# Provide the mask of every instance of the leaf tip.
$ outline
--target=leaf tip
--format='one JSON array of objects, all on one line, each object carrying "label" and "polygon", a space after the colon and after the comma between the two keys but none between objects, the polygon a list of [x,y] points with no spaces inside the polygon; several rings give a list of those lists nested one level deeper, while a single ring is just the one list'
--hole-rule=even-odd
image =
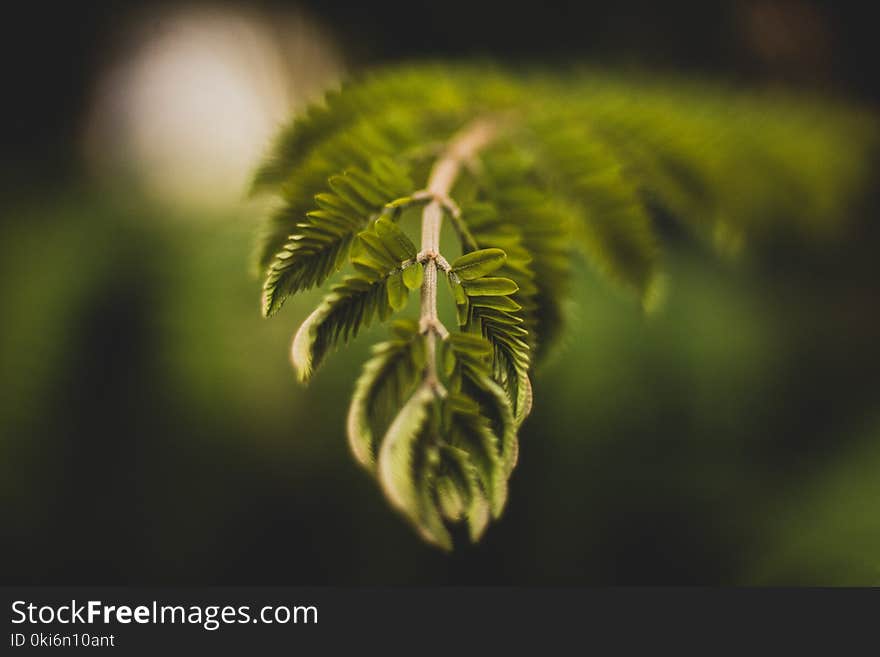
[{"label": "leaf tip", "polygon": [[264,294],[261,301],[261,314],[263,318],[269,318],[275,314],[276,310],[273,309],[271,301],[268,295]]},{"label": "leaf tip", "polygon": [[350,449],[357,462],[367,469],[372,471],[375,464],[375,458],[369,447],[372,442],[372,436],[368,426],[363,421],[361,415],[361,407],[362,401],[357,394],[350,403],[346,424],[346,431]]},{"label": "leaf tip", "polygon": [[305,320],[296,333],[293,339],[290,352],[291,362],[297,374],[298,380],[302,383],[306,383],[311,376],[313,369],[311,347],[312,349],[312,327],[321,309],[317,309]]}]

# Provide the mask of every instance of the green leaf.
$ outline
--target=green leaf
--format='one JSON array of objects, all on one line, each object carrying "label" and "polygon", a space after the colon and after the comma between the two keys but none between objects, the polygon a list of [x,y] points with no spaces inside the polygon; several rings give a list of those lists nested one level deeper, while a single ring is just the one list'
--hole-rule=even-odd
[{"label": "green leaf", "polygon": [[518,305],[507,297],[470,297],[471,304],[470,313],[459,314],[459,326],[473,326],[492,346],[492,377],[507,393],[512,404],[514,418],[517,426],[522,422],[531,410],[532,400],[531,384],[528,375],[531,360],[529,343],[524,339],[529,335],[521,326],[523,319],[516,315]]},{"label": "green leaf", "polygon": [[321,283],[338,269],[351,243],[356,227],[335,230],[332,235],[324,231],[310,230],[306,224],[301,224],[299,233],[292,236],[281,252],[277,254],[268,271],[263,288],[262,305],[262,314],[268,318],[280,309],[288,295]]},{"label": "green leaf", "polygon": [[521,306],[510,298],[505,296],[469,296],[470,303],[474,306],[512,313],[521,310]]},{"label": "green leaf", "polygon": [[513,407],[509,398],[502,386],[495,382],[489,373],[473,366],[466,366],[463,372],[464,380],[462,390],[471,396],[479,405],[483,416],[487,419],[496,438],[497,450],[505,475],[509,477],[517,462],[519,448],[516,434],[518,426],[513,414]]},{"label": "green leaf", "polygon": [[377,472],[380,484],[391,504],[410,520],[425,540],[447,550],[452,548],[451,538],[434,500],[435,470],[440,459],[431,426],[431,410],[435,397],[430,388],[423,386],[416,391],[394,420],[383,439],[379,454]]},{"label": "green leaf", "polygon": [[506,257],[503,250],[496,248],[488,248],[471,252],[461,256],[453,261],[451,265],[451,270],[461,281],[468,281],[485,276],[495,271],[503,265]]},{"label": "green leaf", "polygon": [[572,264],[572,210],[561,199],[561,193],[552,193],[535,182],[535,158],[513,144],[499,144],[486,156],[484,172],[491,190],[483,200],[465,206],[462,213],[469,216],[473,234],[481,247],[495,246],[503,249],[507,255],[505,263],[494,275],[512,278],[521,289],[512,297],[524,308],[519,314],[529,334],[529,346],[541,356],[545,356],[560,332],[563,322],[563,301],[568,293]]},{"label": "green leaf", "polygon": [[459,358],[467,357],[477,361],[484,360],[491,357],[492,351],[491,345],[483,338],[477,335],[466,333],[451,333],[446,341],[449,346],[451,351]]},{"label": "green leaf", "polygon": [[457,320],[460,326],[464,326],[468,323],[470,314],[470,305],[467,300],[463,303],[456,304],[456,312]]},{"label": "green leaf", "polygon": [[451,347],[449,340],[445,340],[441,344],[440,358],[442,366],[443,374],[447,377],[452,376],[456,362],[455,356]]},{"label": "green leaf", "polygon": [[498,439],[493,433],[487,420],[482,416],[479,406],[472,399],[460,394],[450,392],[447,401],[450,413],[448,430],[451,444],[467,453],[475,468],[492,515],[496,517],[500,516],[507,499],[507,473],[499,454]]},{"label": "green leaf", "polygon": [[397,225],[385,217],[379,217],[375,223],[375,229],[377,234],[387,246],[394,258],[399,261],[411,260],[416,257],[417,251],[415,246]]},{"label": "green leaf", "polygon": [[[321,284],[344,265],[356,234],[367,225],[372,215],[381,211],[385,203],[396,198],[413,185],[404,170],[379,158],[371,163],[369,173],[352,167],[343,175],[331,176],[328,182],[332,191],[312,195],[319,208],[311,211],[303,210],[304,218],[297,217],[290,225],[283,243],[270,259],[263,290],[262,309],[264,316],[270,316],[279,310],[289,295]],[[295,215],[304,205],[304,200],[298,200],[296,206],[285,207],[276,217],[275,222],[282,223],[291,215]],[[391,240],[395,249],[404,248],[406,237],[399,234]]]},{"label": "green leaf", "polygon": [[293,339],[292,360],[305,380],[334,346],[348,341],[375,318],[383,320],[404,307],[409,292],[425,285],[414,243],[395,221],[415,213],[427,197],[414,191],[431,187],[430,173],[461,131],[503,116],[504,128],[459,170],[449,191],[462,212],[450,213],[445,225],[457,235],[463,251],[447,273],[461,330],[446,337],[439,356],[447,397],[421,386],[427,359],[415,321],[393,325],[390,339],[376,347],[357,383],[349,412],[349,440],[356,459],[376,473],[386,494],[427,540],[448,548],[451,542],[445,522],[465,522],[474,541],[503,507],[508,479],[517,459],[517,430],[532,406],[531,364],[545,355],[564,327],[574,251],[579,249],[600,276],[630,289],[647,304],[661,287],[661,245],[674,223],[720,243],[727,251],[749,242],[833,238],[846,227],[847,210],[873,176],[871,155],[880,135],[875,117],[837,105],[770,94],[746,95],[710,86],[659,79],[641,79],[585,74],[502,74],[475,67],[419,65],[366,74],[287,127],[257,175],[254,187],[277,192],[281,204],[264,228],[259,262],[266,273],[261,304],[265,315],[276,313],[288,295],[322,284],[349,264],[355,272],[334,287]]},{"label": "green leaf", "polygon": [[452,521],[458,521],[463,519],[467,522],[471,541],[476,542],[481,538],[487,528],[490,517],[489,503],[483,490],[478,471],[466,451],[445,444],[441,449],[441,474],[438,480],[438,503],[444,516]]},{"label": "green leaf", "polygon": [[408,298],[408,289],[404,284],[402,270],[403,264],[395,253],[403,244],[396,226],[391,229],[377,222],[357,235],[356,243],[351,252],[351,261],[359,273],[345,278],[344,282],[335,286],[316,311],[312,313],[296,334],[292,348],[292,360],[301,380],[306,381],[320,364],[331,347],[355,337],[363,326],[368,326],[375,316],[383,321],[404,307]]},{"label": "green leaf", "polygon": [[393,308],[389,305],[386,278],[371,280],[356,276],[346,277],[344,282],[335,286],[318,307],[303,323],[294,337],[291,349],[291,359],[301,381],[306,382],[322,362],[328,351],[340,341],[344,343],[357,336],[361,328],[370,324],[375,316],[384,321],[390,314]]},{"label": "green leaf", "polygon": [[469,487],[463,486],[457,481],[450,476],[444,476],[438,478],[436,485],[438,504],[441,513],[444,518],[453,522],[457,522],[465,516],[467,509],[470,504],[470,498],[466,495],[469,491]]},{"label": "green leaf", "polygon": [[517,424],[514,419],[512,403],[505,391],[492,377],[492,364],[493,350],[492,346],[483,336],[467,333],[452,333],[446,341],[454,363],[449,375],[451,389],[464,394],[478,403],[482,415],[489,420],[490,426],[496,438],[498,449],[498,455],[504,466],[508,477],[517,461],[518,447],[516,436]]},{"label": "green leaf", "polygon": [[422,284],[424,275],[424,268],[421,262],[415,262],[403,270],[403,281],[408,290],[415,290],[420,288]]},{"label": "green leaf", "polygon": [[391,324],[392,338],[373,347],[372,356],[364,365],[363,372],[357,381],[348,414],[347,431],[350,448],[357,461],[369,471],[374,469],[379,437],[384,434],[391,419],[410,396],[420,381],[425,362],[424,342],[419,334],[417,323],[411,320],[398,320]]},{"label": "green leaf", "polygon": [[[466,513],[466,520],[468,527],[470,540],[474,543],[478,542],[482,537],[488,527],[491,514],[491,510],[489,502],[485,496],[474,494],[471,499],[471,503]],[[474,479],[476,482],[476,469],[473,469]]]},{"label": "green leaf", "polygon": [[407,303],[409,289],[404,285],[401,271],[396,271],[389,276],[386,283],[388,298],[388,303],[395,312],[400,311]]},{"label": "green leaf", "polygon": [[456,304],[467,304],[467,295],[463,286],[459,281],[455,280],[451,275],[446,278],[453,293]]},{"label": "green leaf", "polygon": [[373,230],[365,230],[358,235],[357,246],[357,250],[352,254],[354,258],[360,258],[364,264],[377,268],[380,273],[385,270],[389,266],[394,266],[402,260],[396,257],[393,252],[391,246],[378,232],[374,226]]},{"label": "green leaf", "polygon": [[512,280],[508,278],[496,277],[486,277],[468,281],[463,284],[464,289],[467,295],[472,296],[503,296],[515,294],[519,289],[516,283]]}]

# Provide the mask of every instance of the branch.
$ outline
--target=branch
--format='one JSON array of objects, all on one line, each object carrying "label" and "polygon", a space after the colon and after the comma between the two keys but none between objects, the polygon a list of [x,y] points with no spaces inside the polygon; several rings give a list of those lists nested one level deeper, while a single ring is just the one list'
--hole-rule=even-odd
[{"label": "branch", "polygon": [[425,264],[424,280],[421,289],[421,303],[420,330],[425,334],[427,359],[424,383],[440,394],[444,393],[436,369],[436,338],[446,339],[448,331],[439,320],[437,310],[437,264],[449,266],[439,252],[440,232],[444,209],[448,209],[453,214],[457,213],[457,207],[449,195],[461,169],[474,161],[479,151],[483,148],[497,135],[497,125],[487,120],[477,120],[466,127],[453,138],[441,157],[436,161],[429,176],[425,194],[431,199],[423,209],[421,251],[418,258]]}]

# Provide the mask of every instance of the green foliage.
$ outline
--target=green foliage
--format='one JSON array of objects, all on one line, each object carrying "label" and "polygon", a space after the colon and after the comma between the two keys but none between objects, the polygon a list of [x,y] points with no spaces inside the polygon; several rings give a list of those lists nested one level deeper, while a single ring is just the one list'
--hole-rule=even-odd
[{"label": "green foliage", "polygon": [[341,175],[330,176],[328,180],[329,191],[315,195],[316,209],[306,213],[304,221],[298,222],[294,232],[274,258],[265,281],[263,297],[263,312],[267,317],[277,312],[288,295],[321,284],[346,262],[353,239],[386,204],[413,187],[404,169],[387,159],[375,159],[370,164],[369,174],[357,168],[348,169]]},{"label": "green foliage", "polygon": [[514,279],[485,275],[495,272],[506,262],[506,254],[501,249],[491,248],[471,252],[460,257],[453,262],[448,276],[456,298],[458,321],[463,330],[481,334],[488,342],[493,354],[493,376],[509,392],[512,412],[518,425],[529,412],[531,405],[531,386],[528,379],[529,357],[528,330],[522,326],[523,320],[520,312],[524,308],[511,296],[520,290]]},{"label": "green foliage", "polygon": [[[414,525],[426,540],[445,548],[451,547],[450,537],[441,520],[466,522],[472,540],[480,539],[491,516],[499,517],[507,500],[507,481],[517,459],[516,429],[507,394],[490,376],[491,346],[482,338],[469,334],[454,334],[444,343],[449,389],[445,396],[438,396],[425,384],[420,385],[424,354],[416,327],[412,322],[395,325],[396,338],[376,347],[374,357],[367,364],[357,385],[349,416],[349,439],[356,457],[367,469],[375,474],[389,499]],[[388,427],[383,439],[377,445],[374,428],[378,415],[392,409],[400,409]]]},{"label": "green foliage", "polygon": [[348,430],[349,442],[353,453],[361,465],[370,470],[375,464],[379,439],[396,412],[411,395],[420,380],[425,363],[424,343],[420,338],[417,324],[409,320],[397,320],[392,326],[393,338],[373,347],[373,356],[364,366],[363,373],[357,381],[348,416]]},{"label": "green foliage", "polygon": [[502,266],[506,258],[505,252],[497,248],[490,248],[471,252],[461,256],[452,263],[452,271],[460,281],[472,281],[492,273]]},{"label": "green foliage", "polygon": [[[445,346],[445,359],[446,373],[449,377],[450,389],[462,399],[475,401],[481,415],[488,420],[489,429],[493,436],[492,441],[495,445],[499,462],[506,477],[511,473],[517,460],[518,448],[516,437],[517,426],[504,388],[493,379],[491,370],[492,356],[492,347],[486,340],[472,334],[460,333],[451,335]],[[458,403],[458,407],[463,409],[467,404],[471,401]]]},{"label": "green foliage", "polygon": [[434,500],[438,467],[440,459],[434,409],[435,396],[428,387],[420,387],[404,405],[392,423],[383,439],[379,454],[377,467],[379,481],[390,502],[410,520],[426,540],[446,549],[451,548],[451,538],[445,526],[438,506]]},{"label": "green foliage", "polygon": [[345,278],[342,283],[335,285],[320,305],[301,326],[294,339],[292,347],[292,361],[303,381],[307,380],[322,361],[329,349],[340,341],[345,342],[357,335],[361,327],[369,325],[376,315],[382,322],[406,304],[409,290],[403,282],[403,271],[419,266],[415,261],[416,249],[399,228],[388,220],[383,218],[373,223],[370,228],[359,234],[351,253],[351,261],[358,273]]},{"label": "green foliage", "polygon": [[[472,541],[483,535],[490,517],[501,515],[518,450],[516,432],[532,406],[531,365],[545,354],[562,331],[573,255],[580,252],[603,277],[633,291],[647,307],[654,302],[661,274],[661,214],[732,251],[748,240],[782,236],[826,238],[842,227],[847,208],[866,179],[876,132],[874,121],[846,108],[776,96],[757,97],[684,82],[609,78],[595,74],[514,76],[478,68],[425,66],[374,73],[347,85],[288,126],[254,180],[254,190],[278,193],[284,202],[264,230],[259,259],[267,271],[263,291],[263,314],[274,314],[289,295],[317,286],[347,270],[293,338],[292,360],[305,381],[336,345],[347,342],[375,318],[385,321],[404,309],[410,291],[421,290],[421,321],[396,321],[390,339],[377,346],[357,382],[348,418],[349,441],[356,460],[375,476],[389,500],[431,544],[451,548],[450,523],[465,522]],[[460,254],[440,254],[428,228],[418,249],[398,221],[421,212],[426,226],[436,226],[438,208],[459,239]],[[448,331],[436,313],[437,276],[445,276],[455,304],[457,331]]]}]

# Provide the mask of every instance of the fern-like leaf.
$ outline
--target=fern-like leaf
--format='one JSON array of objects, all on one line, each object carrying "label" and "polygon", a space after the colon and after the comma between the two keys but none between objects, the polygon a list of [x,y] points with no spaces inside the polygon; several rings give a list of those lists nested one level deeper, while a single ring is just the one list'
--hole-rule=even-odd
[{"label": "fern-like leaf", "polygon": [[360,273],[345,278],[343,283],[335,285],[331,292],[301,326],[294,338],[291,350],[292,361],[302,381],[306,381],[321,363],[328,351],[340,341],[345,342],[357,336],[361,328],[370,324],[376,316],[381,322],[405,305],[409,291],[403,282],[404,269],[417,266],[415,248],[395,224],[382,217],[369,229],[360,233],[351,260]]},{"label": "fern-like leaf", "polygon": [[498,456],[508,477],[513,470],[518,457],[517,424],[514,418],[512,404],[503,387],[492,378],[492,366],[493,350],[492,345],[482,337],[471,333],[457,333],[451,335],[445,346],[446,372],[449,377],[451,389],[476,402],[479,407],[480,413],[488,421],[496,443]]},{"label": "fern-like leaf", "polygon": [[361,465],[371,471],[375,466],[379,440],[394,414],[410,396],[419,382],[425,363],[424,344],[419,335],[417,324],[410,320],[399,320],[392,325],[393,338],[373,347],[373,356],[364,366],[363,372],[356,384],[348,416],[347,428],[350,446],[355,457]]},{"label": "fern-like leaf", "polygon": [[263,314],[268,317],[278,311],[288,295],[320,284],[343,266],[354,238],[386,205],[411,189],[412,184],[403,169],[386,160],[378,159],[373,161],[369,173],[353,167],[340,176],[331,176],[328,181],[331,191],[314,196],[319,209],[309,212],[269,267],[263,291]]},{"label": "fern-like leaf", "polygon": [[436,485],[438,506],[444,518],[451,522],[459,522],[464,520],[467,524],[471,541],[475,542],[480,539],[488,526],[491,514],[490,505],[485,494],[479,471],[466,451],[445,444],[440,451],[441,456]]},{"label": "fern-like leaf", "polygon": [[378,477],[389,501],[410,520],[426,540],[446,549],[451,549],[451,539],[435,500],[436,468],[440,461],[432,413],[435,396],[428,387],[420,387],[403,407],[389,428],[383,440],[378,460]]},{"label": "fern-like leaf", "polygon": [[500,449],[498,437],[492,431],[488,420],[484,417],[478,404],[464,394],[451,393],[445,401],[447,415],[446,434],[451,445],[466,453],[475,470],[482,492],[494,517],[500,516],[507,499],[507,473],[499,453]]},{"label": "fern-like leaf", "polygon": [[462,256],[453,262],[449,274],[450,283],[455,291],[460,325],[467,330],[476,331],[487,339],[493,350],[493,373],[495,380],[505,388],[509,394],[517,424],[521,423],[531,409],[531,387],[528,376],[530,360],[527,330],[521,326],[523,319],[520,313],[522,306],[510,297],[520,289],[512,279],[488,276],[504,264],[506,256],[502,250],[494,248],[475,251]]},{"label": "fern-like leaf", "polygon": [[[308,379],[332,348],[355,337],[363,327],[403,311],[412,290],[420,295],[420,319],[395,321],[390,339],[376,346],[357,383],[348,415],[348,437],[354,456],[424,539],[447,550],[451,545],[450,524],[463,522],[474,541],[503,510],[518,451],[517,431],[532,406],[531,365],[544,356],[562,331],[574,253],[580,252],[602,278],[623,285],[649,306],[662,279],[662,222],[672,220],[726,248],[761,239],[828,237],[844,229],[847,209],[867,180],[878,131],[875,119],[843,106],[770,95],[761,96],[671,80],[625,79],[593,74],[516,76],[474,67],[432,65],[370,73],[332,93],[285,129],[254,180],[254,190],[278,193],[283,204],[263,230],[259,261],[267,273],[263,288],[263,313],[274,314],[289,295],[321,285],[343,269],[346,273],[299,329],[292,344],[292,359],[301,379]],[[446,277],[456,310],[456,319],[439,316],[438,278]],[[445,221],[456,232],[461,253],[441,253],[440,228]],[[419,248],[403,229],[416,214],[422,215]]]}]

